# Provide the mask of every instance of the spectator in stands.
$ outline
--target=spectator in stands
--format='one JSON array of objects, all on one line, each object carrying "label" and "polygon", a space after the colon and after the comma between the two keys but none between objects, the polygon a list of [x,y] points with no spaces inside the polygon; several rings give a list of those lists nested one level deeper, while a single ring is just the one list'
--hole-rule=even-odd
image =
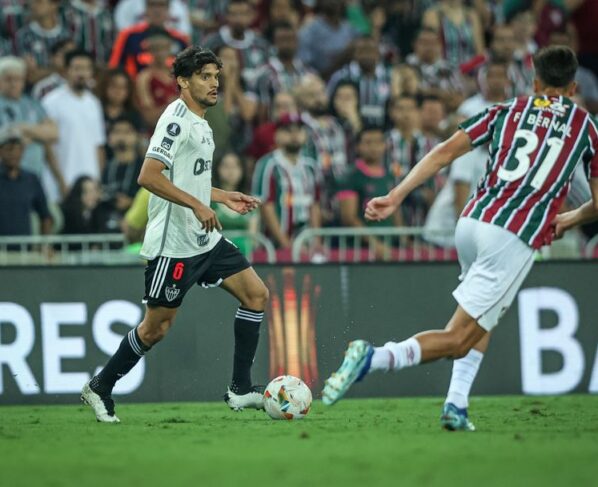
[{"label": "spectator in stands", "polygon": [[512,91],[511,81],[509,77],[509,65],[501,61],[495,60],[491,60],[487,65],[483,73],[483,78],[481,84],[481,92],[465,100],[458,110],[459,114],[467,118],[474,116],[490,106],[511,97]]},{"label": "spectator in stands", "polygon": [[414,52],[407,56],[406,63],[417,71],[420,82],[420,89],[424,95],[434,95],[442,98],[448,107],[455,108],[462,102],[465,88],[464,81],[458,70],[453,68],[441,55],[441,43],[439,35],[434,29],[423,27],[417,34],[414,44]]},{"label": "spectator in stands", "polygon": [[375,125],[383,125],[386,117],[385,109],[390,96],[391,79],[390,70],[381,62],[379,48],[374,38],[368,35],[363,35],[354,41],[354,53],[351,62],[333,74],[328,84],[328,91],[329,95],[334,91],[336,86],[339,82],[347,80],[356,83],[359,88],[359,106],[361,117],[366,124]]},{"label": "spectator in stands", "polygon": [[394,176],[385,164],[385,148],[384,144],[385,134],[381,127],[366,125],[359,133],[357,137],[357,148],[358,158],[347,173],[337,194],[340,203],[341,213],[341,221],[344,226],[358,227],[369,226],[391,226],[400,222],[400,213],[397,212],[395,220],[390,219],[378,222],[369,221],[365,222],[362,215],[369,200],[375,197],[386,194],[395,186]]},{"label": "spectator in stands", "polygon": [[11,56],[0,59],[0,77],[2,84],[0,91],[0,127],[16,126],[27,142],[21,162],[22,168],[34,174],[41,180],[45,172],[49,171],[62,194],[67,193],[64,178],[56,159],[52,145],[58,138],[58,129],[55,123],[51,121],[39,102],[24,93],[26,81],[26,64],[21,58]]},{"label": "spectator in stands", "polygon": [[488,51],[482,55],[474,57],[470,62],[462,66],[463,73],[477,77],[478,89],[485,90],[483,85],[488,62],[492,60],[507,64],[510,83],[512,90],[509,96],[520,96],[533,93],[533,87],[534,73],[531,54],[529,54],[522,58],[515,53],[515,45],[513,29],[510,25],[504,24],[495,26],[492,32],[492,39]]},{"label": "spectator in stands", "polygon": [[251,142],[252,136],[252,122],[257,112],[257,101],[253,93],[248,91],[242,77],[238,51],[228,46],[222,46],[217,53],[223,62],[223,67],[220,73],[219,98],[220,102],[206,113],[206,118],[214,133],[215,147],[214,160],[218,160],[227,152],[232,150],[238,153],[244,152]]},{"label": "spectator in stands", "polygon": [[515,56],[519,59],[524,59],[532,55],[537,51],[538,47],[534,39],[534,35],[536,31],[536,20],[533,11],[525,8],[520,8],[511,12],[507,16],[507,23],[512,27],[514,36],[515,46]]},{"label": "spectator in stands", "polygon": [[152,63],[140,73],[136,80],[136,92],[140,110],[146,125],[153,129],[166,106],[176,99],[179,93],[177,82],[174,78],[168,65],[168,60],[172,51],[173,40],[168,32],[164,28],[154,27],[148,31],[146,39],[148,50],[152,57]]},{"label": "spectator in stands", "polygon": [[[372,198],[386,194],[394,187],[395,180],[389,169],[384,163],[385,155],[384,141],[385,137],[383,128],[374,126],[365,126],[357,136],[357,152],[359,157],[351,167],[337,195],[340,205],[341,222],[343,226],[358,228],[369,226],[400,226],[402,222],[400,211],[396,212],[394,219],[390,218],[379,222],[365,221],[363,217],[366,205]],[[369,238],[370,244],[374,247],[377,258],[382,258],[388,249],[376,238]]]},{"label": "spectator in stands", "polygon": [[103,0],[73,0],[67,3],[64,13],[68,25],[72,33],[72,38],[77,46],[91,53],[96,64],[103,66],[107,63],[110,56],[110,51],[115,38],[115,33],[112,13],[104,4]]},{"label": "spectator in stands", "polygon": [[298,8],[298,2],[293,0],[270,0],[269,2],[267,16],[265,16],[265,36],[270,42],[275,43],[275,34],[274,30],[277,25],[284,24],[292,26],[294,30],[299,28],[301,21],[301,17]]},{"label": "spectator in stands", "polygon": [[350,60],[351,51],[350,47],[352,41],[358,33],[345,18],[346,0],[318,0],[316,4],[316,14],[314,19],[303,26],[299,33],[299,56],[305,64],[316,70],[326,80],[331,74]]},{"label": "spectator in stands", "polygon": [[319,199],[320,193],[318,171],[315,161],[301,154],[301,149],[306,139],[306,132],[299,115],[284,114],[277,120],[276,142],[278,149],[260,159],[257,163],[253,178],[253,193],[262,199],[261,214],[266,233],[279,248],[290,248],[294,236],[303,229],[307,227],[317,228],[321,226]]},{"label": "spectator in stands", "polygon": [[14,54],[16,51],[16,35],[19,29],[25,25],[27,20],[26,9],[26,0],[0,0],[0,36],[5,36],[6,43],[3,49],[4,55]]},{"label": "spectator in stands", "polygon": [[384,65],[389,66],[397,64],[399,57],[398,47],[388,35],[383,31],[387,23],[388,16],[387,12],[388,8],[384,2],[373,2],[364,3],[364,9],[368,16],[367,19],[370,27],[369,34],[374,40],[378,48],[380,55],[380,60]]},{"label": "spectator in stands", "polygon": [[188,39],[187,35],[177,30],[166,27],[169,19],[169,0],[147,0],[146,20],[133,25],[120,31],[114,45],[109,62],[109,68],[122,67],[134,80],[138,73],[152,63],[152,57],[148,50],[146,39],[153,27],[166,28],[173,39],[173,50],[169,59],[169,66],[174,59],[174,55],[188,45]]},{"label": "spectator in stands", "polygon": [[[434,147],[436,141],[427,139],[420,130],[420,115],[416,97],[405,95],[392,100],[389,107],[389,116],[393,126],[386,136],[387,161],[397,181],[402,180],[415,164]],[[424,221],[426,212],[434,199],[434,182],[429,180],[429,183],[412,193],[404,206],[406,224],[413,226],[420,226]]]},{"label": "spectator in stands", "polygon": [[143,162],[143,158],[140,152],[140,144],[139,135],[132,121],[122,116],[114,121],[108,134],[108,145],[112,156],[108,159],[102,175],[103,199],[108,202],[112,209],[122,217],[131,205],[134,197],[139,189],[137,180]]},{"label": "spectator in stands", "polygon": [[345,80],[338,83],[331,94],[330,107],[330,112],[335,118],[344,130],[347,146],[347,159],[350,161],[355,159],[355,146],[356,138],[364,125],[359,108],[359,86],[353,81]]},{"label": "spectator in stands", "polygon": [[[245,171],[245,166],[238,154],[230,152],[222,157],[217,163],[214,168],[215,187],[228,191],[239,191],[243,192],[246,190]],[[224,205],[213,203],[213,207],[219,220],[225,231],[243,231],[252,234],[257,233],[259,220],[257,214],[253,212],[243,215],[233,211]],[[241,237],[233,238],[230,240],[247,256],[251,253],[252,245],[252,238],[245,236]]]},{"label": "spectator in stands", "polygon": [[[268,120],[256,127],[253,133],[252,141],[246,152],[249,157],[254,161],[275,149],[275,137],[276,125],[275,121],[284,113],[297,113],[298,109],[294,98],[290,93],[282,91],[275,94],[273,99],[272,116]],[[248,168],[252,168],[253,164],[248,164]]]},{"label": "spectator in stands", "polygon": [[142,242],[148,219],[148,211],[150,192],[144,188],[140,188],[134,198],[131,206],[121,222],[121,229],[129,242],[131,243]]},{"label": "spectator in stands", "polygon": [[[584,105],[590,112],[594,114],[598,113],[598,78],[592,71],[580,65],[576,72],[576,76],[575,80],[578,86],[578,93],[583,99]],[[552,33],[549,40],[550,45],[565,45],[571,48],[576,52],[578,47],[574,29],[572,25],[569,30],[560,32],[557,31]]]},{"label": "spectator in stands", "polygon": [[272,29],[273,33],[273,46],[276,53],[270,57],[266,65],[261,68],[257,79],[256,90],[259,103],[258,118],[261,123],[272,117],[272,100],[277,92],[291,92],[302,77],[310,72],[310,71],[297,56],[297,33],[294,27],[288,22],[274,25]]},{"label": "spectator in stands", "polygon": [[32,0],[28,3],[29,7],[30,20],[26,25],[19,29],[16,35],[16,53],[24,58],[27,63],[28,82],[34,83],[51,73],[48,67],[51,47],[57,42],[71,38],[67,27],[61,20],[59,12],[60,0]]},{"label": "spectator in stands", "polygon": [[441,42],[444,49],[443,56],[452,66],[456,67],[466,62],[476,55],[482,54],[485,46],[481,22],[476,11],[465,5],[463,0],[440,0],[437,4],[426,11],[423,18],[422,25],[435,30],[441,37]]},{"label": "spectator in stands", "polygon": [[106,132],[108,133],[114,120],[124,117],[133,120],[135,126],[139,133],[143,131],[144,125],[141,116],[135,106],[134,99],[134,86],[132,81],[128,74],[120,68],[116,68],[108,71],[104,75],[99,88],[99,96],[103,110]]},{"label": "spectator in stands", "polygon": [[255,16],[255,7],[247,0],[230,0],[227,7],[226,22],[217,32],[207,38],[204,43],[205,47],[217,53],[224,45],[237,51],[240,58],[241,75],[247,89],[255,90],[261,67],[267,63],[269,55],[270,46],[266,40],[249,28]]},{"label": "spectator in stands", "polygon": [[189,0],[190,15],[190,19],[193,29],[193,44],[201,44],[207,35],[218,29],[220,19],[225,16],[228,4],[228,0]]},{"label": "spectator in stands", "polygon": [[388,17],[383,32],[398,48],[400,54],[404,58],[412,51],[415,37],[421,28],[423,15],[426,10],[436,2],[436,0],[392,0],[385,5],[388,12]]},{"label": "spectator in stands", "polygon": [[86,176],[79,176],[75,181],[70,191],[62,205],[62,212],[64,216],[64,225],[62,230],[62,234],[92,234],[109,232],[114,229],[108,227],[109,210],[106,206],[101,204],[101,191],[97,180]]},{"label": "spectator in stands", "polygon": [[337,184],[342,178],[347,167],[347,142],[343,128],[328,111],[329,103],[323,81],[317,75],[309,74],[304,77],[296,88],[296,97],[308,135],[307,142],[304,148],[304,153],[310,158],[316,161],[323,177],[322,198],[322,213],[324,224],[331,224],[338,216],[338,212],[334,205],[334,196],[337,190]]},{"label": "spectator in stands", "polygon": [[0,236],[31,235],[32,231],[31,213],[35,212],[40,220],[40,229],[42,234],[50,234],[52,227],[52,219],[49,212],[44,192],[38,177],[34,174],[21,168],[21,162],[24,151],[24,138],[18,129],[5,127],[0,130]]},{"label": "spectator in stands", "polygon": [[[117,5],[114,11],[114,18],[117,30],[122,31],[148,19],[151,15],[149,11],[152,7],[151,0],[120,0]],[[186,2],[182,0],[167,0],[166,24],[163,26],[178,31],[189,37],[191,33],[190,12]]]},{"label": "spectator in stands", "polygon": [[[105,155],[104,151],[105,137],[104,119],[100,102],[91,92],[88,87],[93,74],[93,61],[91,55],[85,51],[77,50],[68,53],[65,60],[67,84],[55,89],[42,100],[42,104],[48,115],[59,127],[59,137],[56,146],[56,153],[63,176],[67,185],[72,185],[76,179],[82,175],[87,175],[99,181],[104,165]],[[48,180],[45,185],[48,190],[50,201],[57,201],[58,193]]]},{"label": "spectator in stands", "polygon": [[420,110],[421,132],[429,141],[427,145],[432,147],[436,145],[444,139],[445,129],[446,108],[442,99],[435,96],[425,96],[421,98],[419,105]]},{"label": "spectator in stands", "polygon": [[37,82],[32,89],[32,94],[33,98],[40,100],[50,92],[66,83],[65,76],[65,56],[67,52],[76,49],[75,44],[70,40],[61,40],[53,45],[50,51],[49,74]]}]

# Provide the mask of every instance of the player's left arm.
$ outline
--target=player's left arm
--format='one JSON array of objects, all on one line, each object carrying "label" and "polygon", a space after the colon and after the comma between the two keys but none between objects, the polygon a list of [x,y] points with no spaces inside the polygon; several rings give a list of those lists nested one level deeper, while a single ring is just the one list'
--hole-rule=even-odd
[{"label": "player's left arm", "polygon": [[592,198],[578,208],[558,215],[553,222],[555,239],[561,238],[565,232],[577,226],[592,222],[598,219],[598,177],[594,177],[589,180]]},{"label": "player's left arm", "polygon": [[211,200],[214,202],[223,204],[235,211],[241,214],[245,214],[257,208],[261,203],[260,199],[256,197],[244,194],[240,192],[233,192],[221,190],[221,189],[212,187],[211,194]]},{"label": "player's left arm", "polygon": [[407,196],[414,190],[457,158],[471,150],[472,146],[470,137],[464,130],[458,130],[450,139],[438,145],[431,151],[412,169],[401,183],[385,196],[372,199],[367,206],[365,214],[367,220],[382,220],[393,214]]}]

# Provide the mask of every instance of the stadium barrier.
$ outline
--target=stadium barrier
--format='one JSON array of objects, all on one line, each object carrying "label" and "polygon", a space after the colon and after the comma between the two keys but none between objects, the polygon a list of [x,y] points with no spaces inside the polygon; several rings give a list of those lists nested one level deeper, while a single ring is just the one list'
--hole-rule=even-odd
[{"label": "stadium barrier", "polygon": [[[360,337],[379,345],[389,340],[399,340],[425,328],[442,328],[456,307],[451,292],[457,284],[458,268],[455,262],[433,263],[424,262],[403,264],[260,266],[255,267],[270,289],[271,298],[264,322],[253,374],[257,384],[284,373],[302,376],[318,396],[323,380],[338,366],[348,341]],[[0,267],[0,404],[76,403],[81,386],[101,367],[118,346],[123,335],[142,320],[143,268],[139,266],[66,266],[36,267]],[[598,287],[598,260],[537,263],[512,306],[494,333],[472,394],[553,394],[598,392],[598,320],[595,291]],[[191,289],[167,339],[158,345],[117,385],[118,401],[220,400],[230,378],[233,352],[233,321],[237,302],[222,290]],[[451,361],[442,361],[392,374],[376,374],[350,391],[353,397],[444,395],[451,371]]]},{"label": "stadium barrier", "polygon": [[[138,256],[139,246],[130,247],[123,234],[92,234],[90,235],[44,235],[0,237],[0,266],[13,265],[99,265],[143,264],[143,260]],[[240,231],[226,231],[222,234],[229,239],[243,238],[250,241],[253,254],[249,256],[255,263],[276,263],[276,251],[271,241],[262,234]]]}]

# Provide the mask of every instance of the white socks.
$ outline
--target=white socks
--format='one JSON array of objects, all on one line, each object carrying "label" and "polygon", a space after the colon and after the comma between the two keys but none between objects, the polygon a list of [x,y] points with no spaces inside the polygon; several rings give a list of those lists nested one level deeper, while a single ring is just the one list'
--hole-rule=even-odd
[{"label": "white socks", "polygon": [[470,391],[482,361],[484,354],[472,348],[465,357],[454,361],[451,379],[449,389],[445,403],[452,403],[459,408],[467,408]]},{"label": "white socks", "polygon": [[388,342],[382,347],[376,347],[373,354],[371,364],[370,371],[379,370],[387,371],[392,370],[396,370],[420,364],[421,358],[421,348],[419,342],[413,337],[398,343],[392,342]]}]

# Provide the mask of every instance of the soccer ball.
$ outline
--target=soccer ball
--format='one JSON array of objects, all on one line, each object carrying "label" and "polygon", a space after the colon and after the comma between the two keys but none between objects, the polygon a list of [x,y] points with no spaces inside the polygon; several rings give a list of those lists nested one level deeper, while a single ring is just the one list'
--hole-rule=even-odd
[{"label": "soccer ball", "polygon": [[288,375],[284,375],[273,379],[268,385],[264,393],[264,407],[267,414],[273,419],[282,419],[291,420],[304,418],[309,412],[312,400],[312,394],[309,388],[301,379]]}]

